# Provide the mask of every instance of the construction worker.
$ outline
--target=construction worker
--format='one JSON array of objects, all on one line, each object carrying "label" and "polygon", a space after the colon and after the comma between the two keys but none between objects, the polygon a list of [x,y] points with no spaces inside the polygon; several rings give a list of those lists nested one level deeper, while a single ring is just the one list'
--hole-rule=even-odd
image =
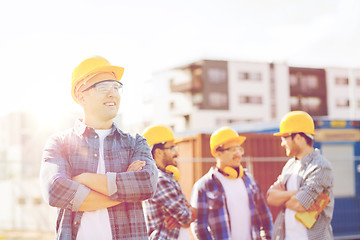
[{"label": "construction worker", "polygon": [[88,240],[148,239],[141,201],[152,197],[155,192],[158,177],[155,163],[145,139],[138,134],[134,137],[118,128],[113,121],[118,112],[122,87],[121,79],[124,69],[120,67],[110,65],[108,61],[101,57],[92,57],[81,62],[74,70],[72,76],[71,91],[73,99],[82,107],[84,115],[82,119],[78,119],[72,129],[53,136],[48,140],[44,150],[40,176],[43,195],[48,204],[58,208],[56,231],[56,239]]},{"label": "construction worker", "polygon": [[177,181],[181,175],[177,167],[176,157],[178,157],[178,153],[175,147],[175,139],[173,133],[168,127],[162,126],[154,126],[146,129],[143,134],[152,150],[152,154],[158,168],[159,178],[156,191],[154,197],[143,202],[145,217],[148,229],[149,239],[160,240],[165,239],[169,240],[182,239],[180,240],[190,239],[190,233],[188,229],[191,223],[196,219],[197,213],[195,208],[191,207],[185,196],[182,192],[179,184]]},{"label": "construction worker", "polygon": [[[278,215],[274,224],[273,239],[293,239],[300,240],[304,239],[309,240],[333,239],[332,229],[330,224],[332,217],[334,204],[333,189],[333,171],[331,165],[327,159],[321,155],[319,150],[313,148],[314,135],[315,133],[313,120],[310,115],[302,111],[292,111],[285,115],[281,121],[280,126],[280,132],[273,134],[281,137],[281,146],[285,148],[287,157],[291,157],[284,166],[281,174],[276,182],[268,189],[267,200],[268,204],[274,206],[281,206],[282,210]],[[319,212],[315,224],[309,229],[297,217],[298,213],[314,210],[313,207],[319,196],[324,193],[329,198],[330,202],[326,206],[323,211]]]},{"label": "construction worker", "polygon": [[198,219],[191,224],[191,230],[196,239],[220,239],[224,240],[229,239],[244,240],[271,239],[272,217],[264,198],[258,185],[252,176],[242,168],[241,161],[244,151],[242,144],[247,137],[240,136],[232,129],[228,127],[223,127],[216,130],[210,137],[210,147],[212,155],[216,158],[216,167],[209,170],[209,172],[196,182],[193,188],[191,199],[191,204],[198,210]]}]

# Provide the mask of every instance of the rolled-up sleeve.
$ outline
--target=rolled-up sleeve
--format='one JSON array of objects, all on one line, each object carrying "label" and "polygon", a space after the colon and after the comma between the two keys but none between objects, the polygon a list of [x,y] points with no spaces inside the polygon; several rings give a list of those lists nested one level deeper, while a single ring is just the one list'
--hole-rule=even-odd
[{"label": "rolled-up sleeve", "polygon": [[40,173],[40,183],[43,197],[47,203],[51,206],[66,209],[73,211],[77,211],[91,190],[76,182],[71,180],[70,166],[63,153],[63,149],[64,145],[61,136],[52,136],[47,142],[43,152],[42,163]]},{"label": "rolled-up sleeve", "polygon": [[309,209],[315,202],[318,196],[326,189],[330,188],[333,183],[333,179],[332,170],[330,166],[324,165],[316,165],[312,167],[312,168],[309,174],[306,178],[304,183],[301,187],[296,195],[296,197],[301,204],[304,208]]},{"label": "rolled-up sleeve", "polygon": [[146,164],[141,171],[123,172],[119,173],[115,173],[116,177],[111,173],[107,174],[108,186],[110,196],[109,197],[113,200],[124,202],[140,201],[145,200],[151,198],[155,194],[158,176],[157,168],[155,162],[152,157],[150,149],[145,139],[137,133],[135,140],[135,144],[133,153],[131,157],[130,163],[136,160],[146,161]]}]

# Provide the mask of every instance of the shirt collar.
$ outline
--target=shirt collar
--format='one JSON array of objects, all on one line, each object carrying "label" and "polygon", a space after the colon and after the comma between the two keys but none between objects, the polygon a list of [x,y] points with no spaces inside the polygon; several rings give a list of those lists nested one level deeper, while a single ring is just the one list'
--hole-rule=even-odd
[{"label": "shirt collar", "polygon": [[307,155],[301,160],[301,164],[304,165],[308,164],[312,159],[319,155],[320,155],[320,150],[316,148],[315,147],[314,151],[313,151]]},{"label": "shirt collar", "polygon": [[170,178],[173,178],[173,174],[166,172],[158,168],[158,171],[160,175],[162,175],[166,176]]},{"label": "shirt collar", "polygon": [[[87,132],[94,132],[94,129],[86,125],[82,120],[83,119],[77,119],[75,122],[74,127],[75,133],[79,136],[83,136],[87,134]],[[115,123],[113,123],[111,129],[111,131],[109,135],[113,135],[116,132],[121,135],[123,136],[124,134],[117,126]]]}]

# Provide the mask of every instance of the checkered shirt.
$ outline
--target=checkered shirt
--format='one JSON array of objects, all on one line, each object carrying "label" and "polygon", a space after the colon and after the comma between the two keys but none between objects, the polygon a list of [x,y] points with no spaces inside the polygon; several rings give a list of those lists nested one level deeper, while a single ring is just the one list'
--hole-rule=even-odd
[{"label": "checkered shirt", "polygon": [[[208,173],[195,183],[193,189],[191,203],[196,202],[196,206],[198,214],[198,218],[191,225],[191,229],[195,239],[206,240],[218,239],[225,240],[230,239],[231,233],[231,226],[237,226],[230,223],[230,218],[228,209],[226,203],[226,198],[223,186],[214,174],[215,169],[211,168]],[[243,178],[248,193],[249,201],[249,206],[251,214],[251,234],[253,240],[266,239],[271,239],[272,223],[272,216],[258,185],[251,175],[245,172]]]},{"label": "checkered shirt", "polygon": [[[44,198],[51,206],[58,208],[56,227],[56,239],[67,240],[75,240],[77,235],[83,212],[77,211],[89,193],[90,189],[70,179],[75,176],[85,172],[96,173],[99,159],[99,139],[93,128],[88,127],[78,119],[72,129],[50,137],[44,149],[40,176],[41,186]],[[138,134],[134,137],[123,132],[113,124],[110,134],[104,140],[104,159],[110,198],[123,203],[108,209],[113,239],[148,239],[141,201],[152,197],[156,190],[157,178],[157,168],[145,139]],[[129,164],[136,160],[144,160],[146,164],[142,171],[132,172],[126,172]]]},{"label": "checkered shirt", "polygon": [[[301,161],[301,167],[298,173],[300,180],[298,183],[298,187],[299,191],[296,196],[297,199],[305,209],[307,209],[314,204],[318,196],[323,192],[329,195],[330,202],[320,214],[317,220],[311,229],[307,229],[307,235],[309,240],[324,240],[333,239],[331,223],[334,205],[333,184],[333,172],[332,167],[328,160],[319,153],[321,152],[317,149],[305,157]],[[285,228],[284,209],[278,215],[274,224],[273,239],[280,240],[285,239]],[[292,157],[285,165],[280,176],[277,178],[282,180],[285,184],[293,172],[293,166],[296,160]]]},{"label": "checkered shirt", "polygon": [[154,197],[143,202],[145,218],[146,220],[149,235],[149,239],[154,240],[172,240],[178,239],[180,228],[181,227],[177,227],[173,229],[168,229],[165,225],[164,219],[169,215],[176,219],[180,225],[186,225],[190,223],[191,215],[191,211],[187,206],[188,202],[185,197],[181,190],[180,186],[177,181],[173,180],[173,175],[159,170],[159,179]]}]

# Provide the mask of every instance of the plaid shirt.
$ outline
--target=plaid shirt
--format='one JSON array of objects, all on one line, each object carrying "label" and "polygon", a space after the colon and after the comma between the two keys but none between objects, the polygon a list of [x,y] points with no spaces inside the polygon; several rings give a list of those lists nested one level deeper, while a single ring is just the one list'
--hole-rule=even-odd
[{"label": "plaid shirt", "polygon": [[[298,187],[299,191],[296,196],[297,199],[305,209],[309,209],[315,202],[318,196],[323,192],[329,195],[330,202],[320,214],[317,220],[311,229],[307,229],[307,235],[309,240],[322,240],[333,239],[331,223],[334,205],[333,186],[333,176],[332,167],[328,160],[321,155],[319,150],[317,149],[305,157],[301,161],[301,167],[298,173],[300,179],[298,182]],[[285,239],[285,229],[284,208],[278,215],[274,224],[273,239],[280,240]],[[285,165],[280,176],[277,178],[285,184],[293,172],[293,166],[295,162],[295,158],[291,158]]]},{"label": "plaid shirt", "polygon": [[[43,152],[43,158],[40,176],[42,191],[45,199],[50,205],[58,208],[58,216],[56,226],[56,239],[75,240],[83,212],[77,211],[91,190],[87,187],[71,180],[75,176],[85,172],[96,173],[99,159],[99,139],[93,128],[88,127],[78,119],[73,128],[60,134],[52,136],[48,141]],[[104,140],[104,158],[110,199],[124,203],[108,208],[113,239],[147,239],[147,233],[142,208],[141,201],[152,197],[156,190],[157,176],[156,166],[145,139],[139,135],[134,137],[124,133],[113,124],[110,134]],[[147,162],[142,171],[132,172],[126,172],[128,165],[135,160],[142,160]]]},{"label": "plaid shirt", "polygon": [[[197,220],[191,224],[191,229],[196,239],[206,240],[209,239],[216,239],[223,240],[230,239],[231,226],[233,227],[236,225],[230,223],[230,218],[226,202],[226,198],[224,190],[220,182],[214,174],[215,169],[211,168],[208,173],[194,184],[191,202],[196,204],[198,215]],[[252,239],[256,240],[261,239],[271,239],[272,221],[272,216],[266,203],[259,187],[251,175],[244,173],[243,179],[248,193],[249,201],[249,206],[251,213],[251,229]]]},{"label": "plaid shirt", "polygon": [[180,228],[181,227],[177,227],[171,230],[166,227],[164,221],[167,216],[171,216],[178,221],[179,225],[185,225],[190,223],[191,216],[191,212],[187,205],[188,201],[182,192],[180,186],[177,181],[173,180],[173,175],[159,170],[159,179],[154,197],[143,202],[145,218],[146,220],[149,235],[149,239],[160,240],[165,239],[169,240],[174,239],[178,239]]}]

